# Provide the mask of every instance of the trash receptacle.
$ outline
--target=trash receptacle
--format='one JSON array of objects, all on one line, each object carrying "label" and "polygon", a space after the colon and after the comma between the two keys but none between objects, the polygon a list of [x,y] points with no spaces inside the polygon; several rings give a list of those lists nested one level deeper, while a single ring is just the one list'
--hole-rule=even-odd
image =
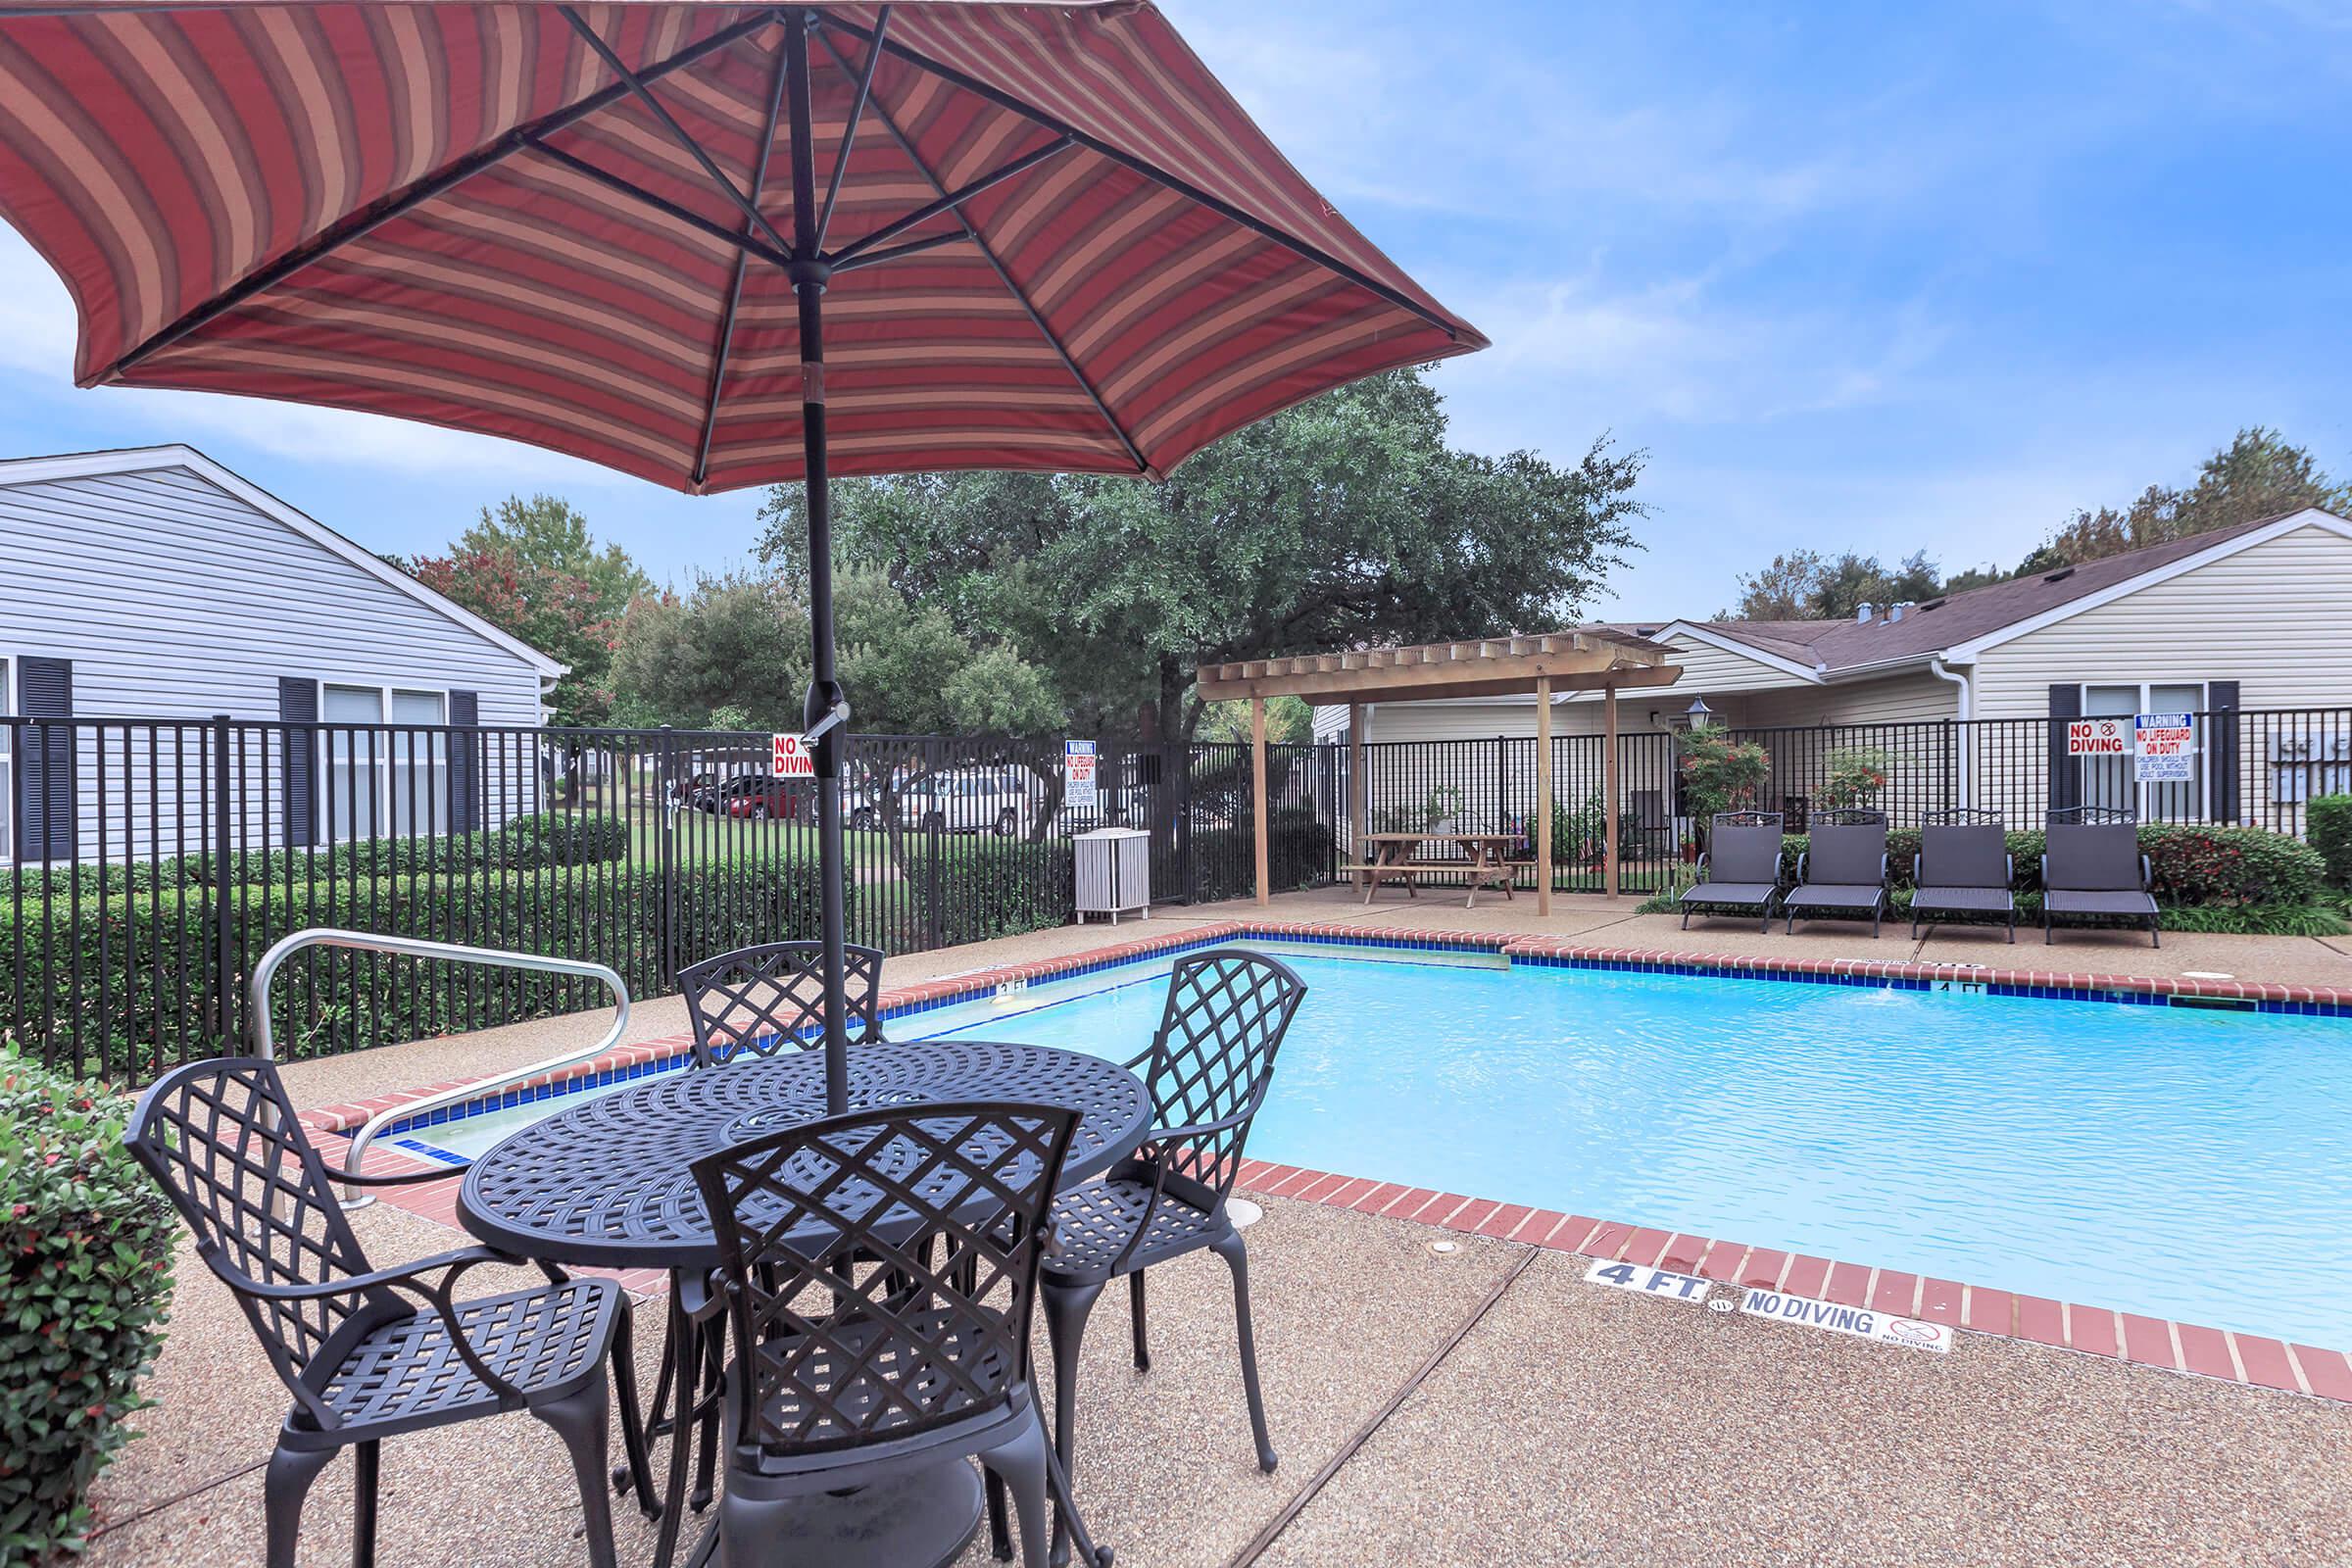
[{"label": "trash receptacle", "polygon": [[1134,828],[1106,827],[1075,835],[1075,908],[1080,924],[1091,914],[1107,914],[1114,925],[1120,913],[1132,911],[1149,918],[1151,865],[1148,832]]}]

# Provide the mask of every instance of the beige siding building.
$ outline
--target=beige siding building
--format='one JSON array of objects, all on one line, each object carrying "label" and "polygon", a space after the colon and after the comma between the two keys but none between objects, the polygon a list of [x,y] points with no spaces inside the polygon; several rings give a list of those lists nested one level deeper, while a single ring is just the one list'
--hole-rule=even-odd
[{"label": "beige siding building", "polygon": [[[1917,604],[1867,607],[1850,621],[1628,621],[1594,629],[1641,635],[1672,646],[1685,672],[1675,687],[1625,694],[1619,707],[1631,792],[1652,791],[1651,811],[1672,791],[1671,732],[1686,726],[1693,700],[1735,730],[1759,731],[1774,760],[1773,798],[1818,772],[1823,738],[1792,733],[1822,726],[1865,726],[1845,740],[1888,750],[1923,803],[1983,802],[2018,814],[2049,805],[2054,774],[2059,804],[2135,805],[2145,815],[2300,825],[2295,808],[2306,795],[2352,782],[2352,520],[2314,509]],[[2183,783],[2134,784],[2121,762],[2067,764],[2049,726],[1996,723],[2173,711],[2199,712],[2197,777]],[[1494,785],[1470,791],[1507,813],[1522,793],[1515,745],[1534,736],[1532,698],[1391,705],[1365,710],[1366,742],[1493,740]],[[1554,730],[1564,738],[1562,801],[1581,799],[1582,737],[1596,737],[1601,705],[1593,693],[1555,699]],[[1345,735],[1346,710],[1318,712],[1319,737]],[[2337,712],[2274,720],[2257,714],[2325,709]]]}]

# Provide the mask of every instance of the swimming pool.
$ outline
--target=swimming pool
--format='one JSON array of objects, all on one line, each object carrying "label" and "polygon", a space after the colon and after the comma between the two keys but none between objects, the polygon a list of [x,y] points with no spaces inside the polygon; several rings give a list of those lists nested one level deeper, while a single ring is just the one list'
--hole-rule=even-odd
[{"label": "swimming pool", "polygon": [[[1273,1161],[1631,1222],[2327,1347],[2352,1346],[2352,1167],[2335,1153],[2341,1128],[2352,1124],[2352,1019],[1508,963],[1498,956],[1249,941],[1293,962],[1311,989],[1287,1043],[1250,1152]],[[1156,1025],[1171,957],[1162,956],[897,1019],[895,1038],[980,1035],[1131,1056]],[[550,1108],[542,1103],[408,1134],[467,1154]]]}]

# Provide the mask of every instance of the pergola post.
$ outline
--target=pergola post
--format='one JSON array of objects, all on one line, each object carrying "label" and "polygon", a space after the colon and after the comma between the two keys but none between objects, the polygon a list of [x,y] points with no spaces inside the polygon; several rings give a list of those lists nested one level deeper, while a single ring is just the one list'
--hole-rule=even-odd
[{"label": "pergola post", "polygon": [[[1348,707],[1348,833],[1347,857],[1349,861],[1360,861],[1364,858],[1368,787],[1364,772],[1364,705],[1352,702]],[[1360,892],[1366,874],[1358,871],[1353,878]]]},{"label": "pergola post", "polygon": [[1262,907],[1270,904],[1268,779],[1266,745],[1266,704],[1262,695],[1251,698],[1251,749],[1254,837],[1255,903]]},{"label": "pergola post", "polygon": [[1605,885],[1606,897],[1614,902],[1620,895],[1620,866],[1619,862],[1620,817],[1618,714],[1617,691],[1614,685],[1604,686],[1602,701]]},{"label": "pergola post", "polygon": [[1548,676],[1538,677],[1535,687],[1536,714],[1536,823],[1535,846],[1538,914],[1545,917],[1551,913],[1553,883],[1553,791],[1551,704],[1551,683]]}]

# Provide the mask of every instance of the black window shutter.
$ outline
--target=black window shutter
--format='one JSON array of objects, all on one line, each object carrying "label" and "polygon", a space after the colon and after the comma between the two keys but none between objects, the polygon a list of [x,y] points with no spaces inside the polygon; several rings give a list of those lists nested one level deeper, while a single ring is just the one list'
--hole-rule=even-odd
[{"label": "black window shutter", "polygon": [[2082,803],[2082,781],[2080,764],[2068,752],[2067,721],[2082,716],[2082,688],[2076,683],[2054,683],[2048,686],[2048,774],[2047,807],[2052,811],[2078,808]]},{"label": "black window shutter", "polygon": [[2209,781],[2208,796],[2211,819],[2220,824],[2235,823],[2240,812],[2240,786],[2239,728],[2240,683],[2235,681],[2209,681],[2206,687],[2209,730],[2204,750]]},{"label": "black window shutter", "polygon": [[[20,726],[17,794],[19,858],[24,860],[74,858],[77,816],[74,808],[74,732],[72,724],[48,725],[35,723]],[[70,719],[73,715],[73,672],[71,661],[25,656],[17,662],[18,714],[26,719]]]},{"label": "black window shutter", "polygon": [[[474,735],[461,733],[451,736],[449,754],[450,824],[452,833],[469,832],[478,826],[476,792],[478,742]],[[479,693],[466,689],[449,692],[448,718],[451,725],[462,730],[479,727]]]},{"label": "black window shutter", "polygon": [[282,735],[279,772],[283,804],[285,843],[290,847],[316,845],[318,830],[317,795],[320,762],[316,730],[318,689],[316,681],[307,677],[283,676],[278,679],[278,718],[287,726]]}]

